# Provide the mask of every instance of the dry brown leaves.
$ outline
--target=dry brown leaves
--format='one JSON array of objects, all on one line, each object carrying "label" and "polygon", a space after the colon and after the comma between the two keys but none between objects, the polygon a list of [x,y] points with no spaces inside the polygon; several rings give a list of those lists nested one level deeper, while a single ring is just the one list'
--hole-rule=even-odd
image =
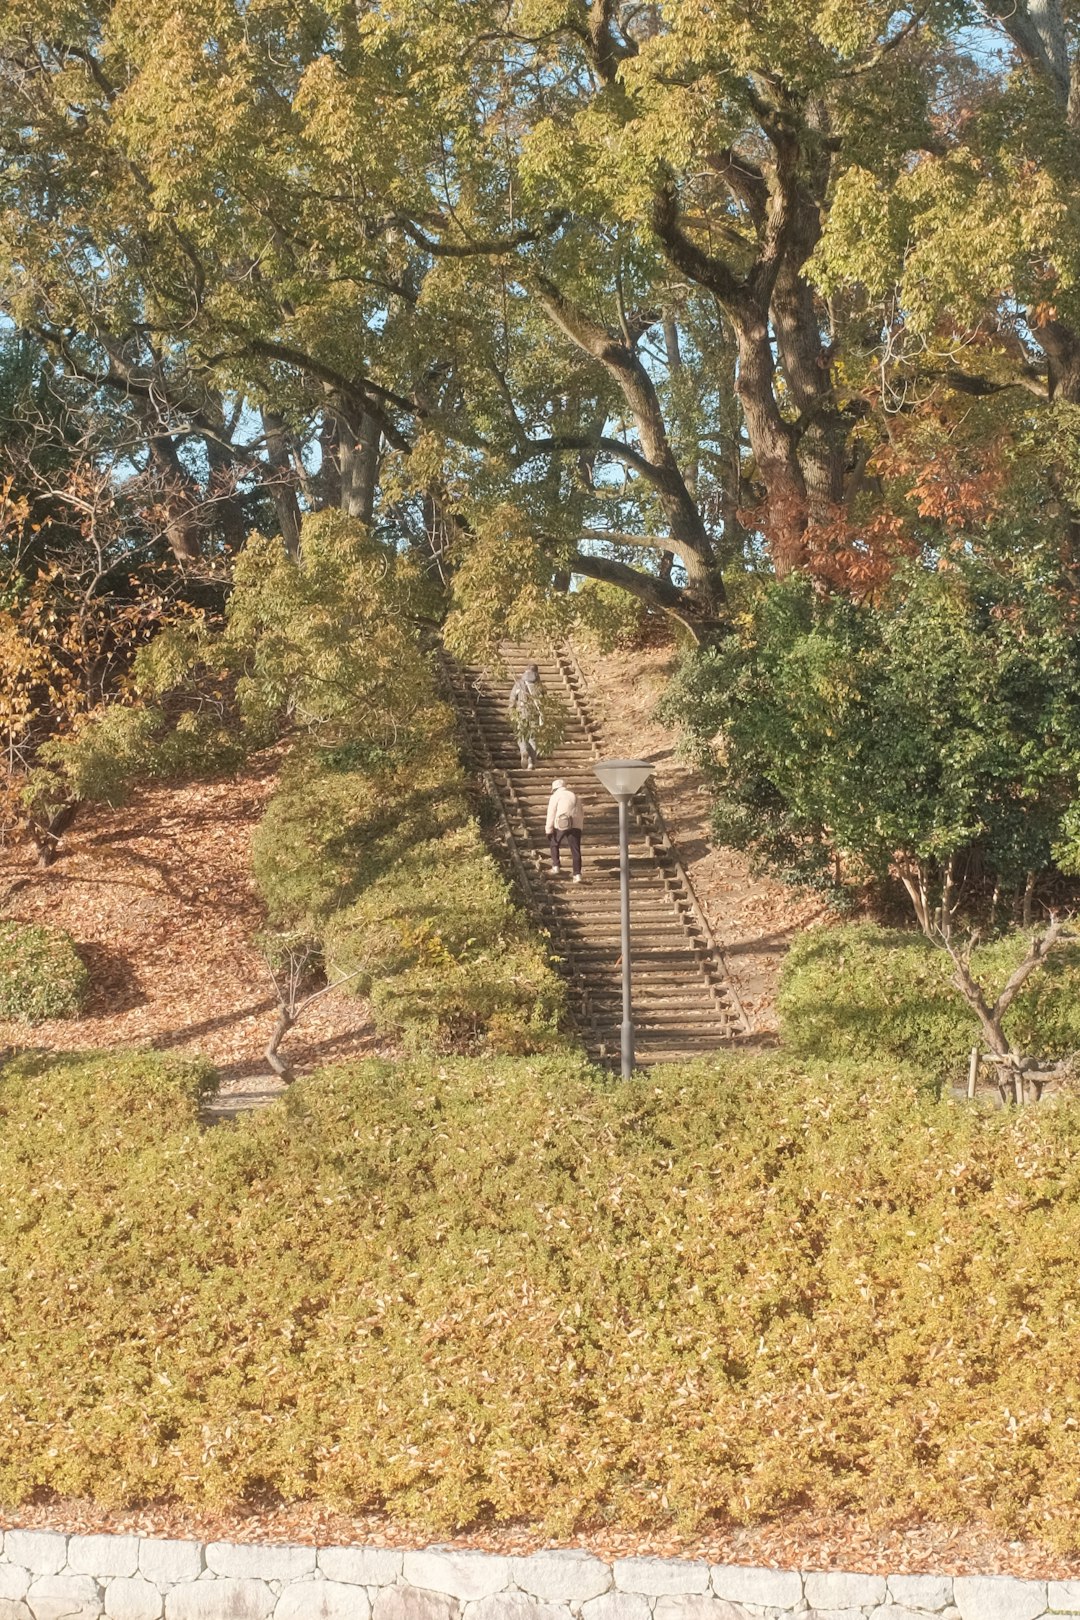
[{"label": "dry brown leaves", "polygon": [[[23,850],[0,850],[0,914],[57,925],[72,934],[92,970],[93,994],[84,1017],[33,1027],[0,1023],[0,1045],[60,1049],[145,1045],[204,1054],[220,1068],[225,1092],[240,1106],[270,1094],[261,1054],[271,1026],[274,998],[266,967],[250,940],[262,921],[247,866],[251,831],[273,786],[279,755],[270,750],[237,779],[140,791],[124,810],[88,809],[66,839],[60,862],[41,873]],[[727,951],[741,993],[768,1030],[780,958],[793,932],[816,921],[816,911],[777,885],[751,879],[738,856],[708,846],[706,800],[700,780],[674,757],[675,738],[652,715],[671,653],[662,648],[601,658],[582,649],[581,660],[612,747],[653,757],[671,832]],[[1032,1543],[1006,1542],[981,1527],[879,1524],[838,1514],[803,1513],[755,1527],[714,1528],[701,1535],[596,1528],[561,1542],[610,1558],[646,1554],[775,1567],[883,1572],[996,1573],[1038,1578],[1080,1577],[1080,1559],[1053,1556]],[[0,1526],[276,1543],[423,1545],[430,1539],[422,1527],[372,1514],[348,1515],[307,1503],[216,1514],[163,1505],[113,1512],[79,1500],[0,1511]],[[299,1070],[377,1050],[363,1002],[341,994],[322,997],[290,1038],[288,1052]],[[527,1525],[505,1525],[445,1538],[447,1544],[523,1555],[555,1543]]]},{"label": "dry brown leaves", "polygon": [[[808,1570],[846,1569],[872,1573],[1004,1574],[1033,1579],[1072,1579],[1080,1576],[1080,1558],[1052,1555],[1033,1543],[1007,1542],[978,1526],[958,1528],[931,1523],[890,1526],[840,1514],[815,1514],[806,1512],[756,1527],[716,1528],[697,1536],[680,1536],[667,1529],[651,1532],[597,1528],[556,1541],[523,1524],[493,1526],[439,1539],[441,1545],[519,1556],[554,1546],[583,1548],[605,1559],[645,1555],[701,1559],[709,1562]],[[112,1512],[78,1500],[0,1512],[0,1528],[54,1529],[67,1533],[125,1533],[208,1541],[423,1547],[431,1539],[421,1526],[371,1513],[350,1515],[307,1503],[216,1515],[166,1505]]]},{"label": "dry brown leaves", "polygon": [[[41,871],[25,848],[0,849],[0,915],[58,926],[71,934],[91,973],[91,998],[82,1017],[31,1026],[0,1021],[0,1047],[58,1050],[147,1046],[207,1056],[221,1073],[223,1097],[237,1107],[267,1099],[281,1089],[261,1056],[272,1028],[276,997],[265,962],[251,941],[264,919],[249,873],[250,838],[274,784],[281,753],[270,749],[237,778],[140,790],[121,810],[87,807],[65,838],[57,864]],[[326,1062],[371,1054],[378,1050],[364,1001],[335,991],[315,1002],[284,1048],[300,1074]]]},{"label": "dry brown leaves", "polygon": [[822,921],[827,914],[819,900],[799,894],[774,881],[752,876],[746,859],[737,852],[714,847],[709,839],[709,801],[701,775],[677,757],[678,735],[656,718],[655,709],[674,667],[676,652],[670,645],[601,655],[584,643],[574,650],[588,682],[588,699],[602,725],[611,751],[651,760],[668,830],[723,949],[728,972],[759,1037],[771,1038],[777,1031],[775,1004],[780,966],[793,935]]}]

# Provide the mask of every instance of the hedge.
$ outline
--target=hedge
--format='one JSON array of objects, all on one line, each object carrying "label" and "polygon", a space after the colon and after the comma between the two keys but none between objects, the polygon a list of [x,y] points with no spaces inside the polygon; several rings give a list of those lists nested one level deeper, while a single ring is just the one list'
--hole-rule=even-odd
[{"label": "hedge", "polygon": [[378,1030],[398,1039],[407,1050],[523,1053],[564,1047],[565,990],[545,942],[518,907],[484,842],[465,795],[462,769],[449,739],[442,737],[418,753],[349,748],[303,751],[293,757],[253,841],[253,870],[273,921],[306,928],[321,941],[330,973],[351,976],[351,989],[368,996]]},{"label": "hedge", "polygon": [[77,1017],[85,1001],[89,983],[87,970],[68,933],[47,926],[4,919],[0,921],[0,1018],[31,1022]]},{"label": "hedge", "polygon": [[202,1072],[157,1055],[17,1061],[0,1084],[0,1501],[10,1505],[52,1493],[118,1505],[170,1499],[211,1509],[252,1501],[308,1499],[339,1508],[383,1508],[439,1532],[474,1522],[522,1519],[561,1533],[591,1521],[625,1526],[746,1522],[794,1508],[849,1509],[881,1521],[979,1522],[1064,1549],[1080,1548],[1080,1106],[1074,1103],[995,1113],[935,1101],[904,1072],[739,1055],[615,1082],[566,1057],[349,1065],[297,1082],[282,1104],[201,1134],[196,1119]]},{"label": "hedge", "polygon": [[[835,1058],[913,1065],[939,1084],[964,1080],[970,1048],[981,1038],[977,1024],[957,991],[950,985],[951,967],[947,956],[914,931],[888,930],[868,923],[813,930],[795,940],[782,969],[778,1006],[783,1044],[798,1058],[828,1061]],[[1080,1051],[1080,949],[1066,946],[1031,978],[1006,1018],[1005,1031],[1025,1050],[1053,1060]],[[1014,933],[979,948],[972,958],[976,976],[996,995],[1027,948],[1030,936]]]}]

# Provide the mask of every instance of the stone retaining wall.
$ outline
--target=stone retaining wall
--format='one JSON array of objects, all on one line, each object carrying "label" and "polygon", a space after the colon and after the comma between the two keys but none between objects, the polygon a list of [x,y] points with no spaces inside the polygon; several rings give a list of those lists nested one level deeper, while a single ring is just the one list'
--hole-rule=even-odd
[{"label": "stone retaining wall", "polygon": [[1038,1620],[1045,1615],[1080,1616],[1080,1581],[1029,1581],[1003,1577],[889,1576],[833,1572],[801,1572],[652,1558],[625,1558],[609,1563],[584,1552],[568,1550],[513,1557],[434,1547],[415,1551],[366,1547],[321,1547],[189,1542],[124,1535],[76,1535],[12,1529],[0,1533],[0,1620],[321,1620],[752,1620],[931,1620]]}]

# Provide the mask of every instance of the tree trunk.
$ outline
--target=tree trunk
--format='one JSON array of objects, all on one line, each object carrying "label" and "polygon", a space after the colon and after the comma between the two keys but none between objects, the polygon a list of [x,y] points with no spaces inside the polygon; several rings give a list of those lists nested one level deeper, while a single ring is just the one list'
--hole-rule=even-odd
[{"label": "tree trunk", "polygon": [[342,511],[368,525],[372,523],[377,485],[380,432],[371,416],[353,407],[346,409],[339,406],[337,410],[337,450],[340,479],[339,505]]},{"label": "tree trunk", "polygon": [[830,523],[842,504],[847,453],[848,425],[835,407],[829,361],[821,339],[820,324],[811,289],[803,276],[786,268],[779,274],[772,304],[773,324],[786,383],[801,423],[798,453],[806,488],[808,516],[815,523]]},{"label": "tree trunk", "polygon": [[228,447],[217,438],[207,435],[203,440],[212,478],[211,495],[213,506],[213,520],[225,551],[234,556],[242,547],[247,537],[247,527],[242,506],[236,495],[236,462]]},{"label": "tree trunk", "polygon": [[286,1059],[281,1056],[278,1050],[281,1042],[296,1021],[295,1013],[288,1007],[283,1004],[278,1008],[278,1015],[273,1032],[265,1050],[265,1058],[275,1074],[287,1084],[292,1083],[295,1078],[295,1073]]},{"label": "tree trunk", "polygon": [[807,488],[796,451],[795,431],[781,416],[775,393],[775,362],[768,322],[764,313],[749,311],[732,316],[738,343],[738,370],[737,389],[758,474],[768,496],[768,513],[765,521],[778,577],[784,577],[803,562],[808,510]]},{"label": "tree trunk", "polygon": [[262,418],[267,461],[271,469],[269,484],[274,502],[284,549],[290,557],[298,557],[300,549],[300,512],[295,491],[284,421],[277,413],[262,409]]},{"label": "tree trunk", "polygon": [[167,435],[155,435],[148,440],[151,461],[157,473],[165,517],[164,536],[178,563],[185,565],[199,560],[202,552],[200,527],[195,511],[197,501],[191,486],[191,479],[183,467],[171,437]]},{"label": "tree trunk", "polygon": [[30,834],[38,854],[37,864],[41,868],[49,868],[57,858],[61,839],[64,833],[74,822],[82,801],[75,800],[52,813],[47,819],[31,823]]}]

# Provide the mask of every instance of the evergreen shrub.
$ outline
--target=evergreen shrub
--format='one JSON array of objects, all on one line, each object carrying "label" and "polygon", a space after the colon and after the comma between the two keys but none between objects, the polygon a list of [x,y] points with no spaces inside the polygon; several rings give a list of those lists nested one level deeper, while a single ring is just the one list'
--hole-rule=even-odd
[{"label": "evergreen shrub", "polygon": [[18,1060],[0,1078],[0,1502],[11,1505],[55,1493],[115,1505],[170,1499],[212,1510],[267,1497],[390,1511],[439,1533],[470,1522],[523,1519],[562,1533],[590,1521],[621,1526],[747,1522],[795,1508],[855,1511],[881,1521],[977,1522],[1068,1550],[1080,1547],[1077,1337],[1080,1319],[1080,1103],[993,1112],[936,1101],[905,1072],[887,1066],[803,1065],[784,1053],[659,1069],[623,1084],[565,1055],[346,1065],[296,1083],[282,1104],[205,1133],[195,1123],[201,1071],[159,1055]]},{"label": "evergreen shrub", "polygon": [[[915,931],[887,930],[871,923],[816,929],[795,940],[783,967],[778,1005],[783,1043],[798,1058],[829,1061],[839,1058],[876,1063],[909,1063],[934,1083],[959,1083],[966,1075],[968,1053],[980,1039],[979,1026],[952,982],[950,958]],[[1058,952],[1032,976],[1005,1019],[1005,1031],[1020,1049],[1054,1060],[1080,1051],[1080,949],[1069,946]],[[1026,950],[1030,936],[1016,931],[976,949],[971,961],[976,977],[987,987],[991,1003]]]},{"label": "evergreen shrub", "polygon": [[4,919],[0,921],[0,1018],[31,1023],[77,1016],[85,1001],[89,985],[87,970],[68,933],[47,926]]},{"label": "evergreen shrub", "polygon": [[465,795],[462,769],[447,735],[429,738],[423,749],[371,750],[349,748],[304,751],[293,757],[252,843],[255,875],[273,921],[289,923],[303,919],[321,941],[331,976],[350,975],[350,988],[368,997],[377,1027],[411,1050],[533,1052],[563,1045],[564,984],[553,968],[544,942],[521,912],[483,842]]}]

